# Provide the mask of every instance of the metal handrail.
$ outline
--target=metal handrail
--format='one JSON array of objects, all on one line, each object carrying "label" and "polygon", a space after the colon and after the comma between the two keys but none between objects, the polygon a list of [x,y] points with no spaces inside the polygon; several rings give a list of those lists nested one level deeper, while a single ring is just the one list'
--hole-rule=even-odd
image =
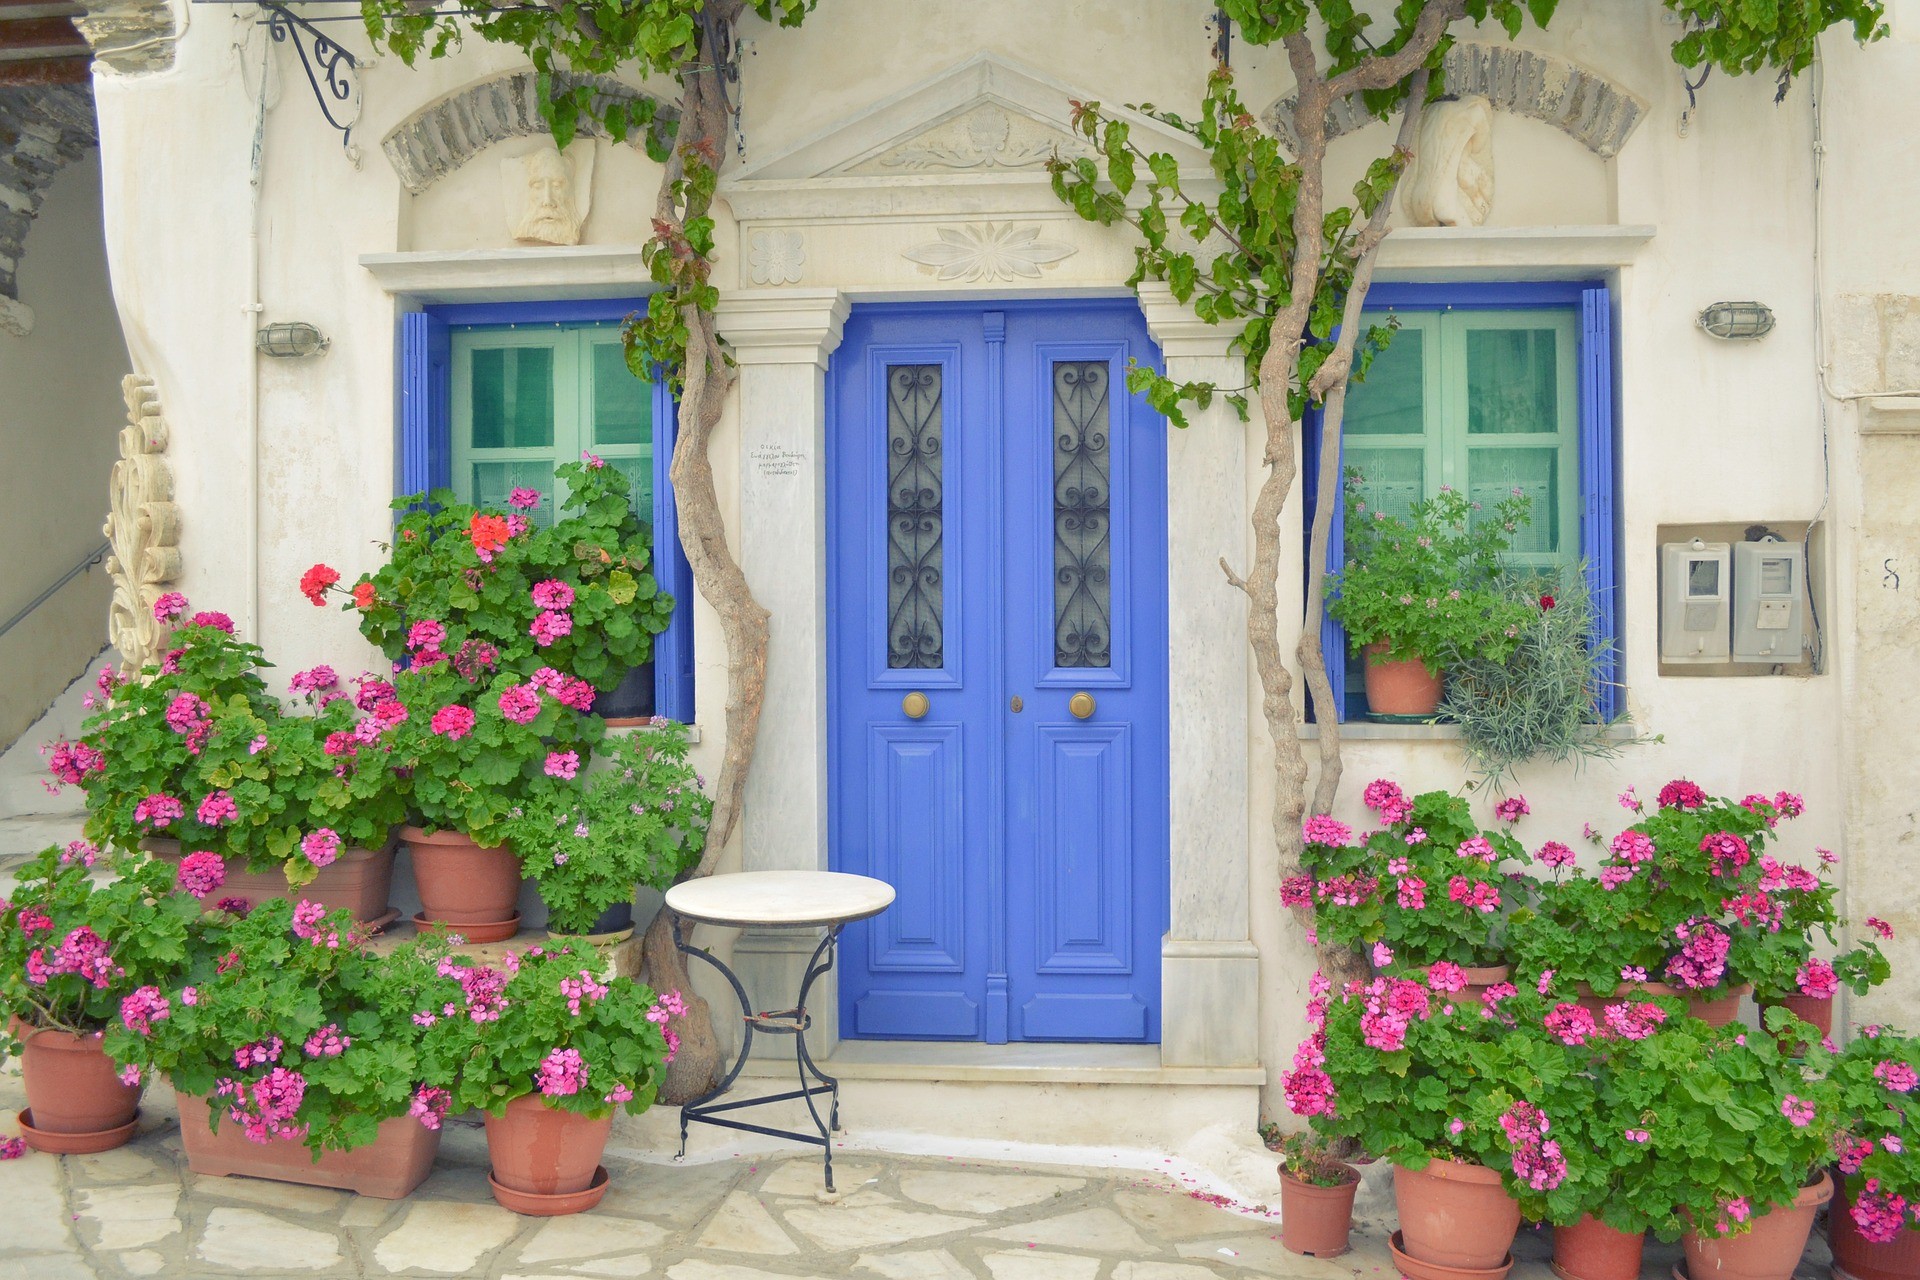
[{"label": "metal handrail", "polygon": [[62,589],[68,583],[93,566],[102,563],[112,550],[111,543],[104,541],[68,570],[56,581],[0,626],[0,638],[4,636]]}]

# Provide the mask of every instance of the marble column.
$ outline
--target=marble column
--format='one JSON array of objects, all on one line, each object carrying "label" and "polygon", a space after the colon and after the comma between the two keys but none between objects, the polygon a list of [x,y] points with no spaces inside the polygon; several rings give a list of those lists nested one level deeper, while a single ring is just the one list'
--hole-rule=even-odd
[{"label": "marble column", "polygon": [[[1168,1066],[1244,1066],[1258,1063],[1260,958],[1249,937],[1248,818],[1248,658],[1245,595],[1226,582],[1219,561],[1244,569],[1250,551],[1246,432],[1233,408],[1218,398],[1208,410],[1187,410],[1188,428],[1169,427],[1168,476],[1171,815],[1170,924],[1162,949],[1162,1062]],[[1140,286],[1142,308],[1170,378],[1233,387],[1246,382],[1242,359],[1226,350],[1239,328],[1204,323],[1162,285]]]},{"label": "marble column", "polygon": [[[832,289],[766,289],[729,292],[718,304],[719,328],[738,364],[737,404],[740,444],[738,555],[754,595],[771,614],[765,701],[753,765],[747,781],[742,827],[742,870],[827,869],[825,516],[824,510],[825,374],[829,357],[840,343],[849,303]],[[804,930],[748,930],[735,943],[732,962],[758,1009],[790,1007],[818,934]],[[816,1026],[809,1048],[824,1055],[837,1039],[837,994],[832,983],[820,983],[810,998]],[[780,1038],[769,1051],[792,1052]]]}]

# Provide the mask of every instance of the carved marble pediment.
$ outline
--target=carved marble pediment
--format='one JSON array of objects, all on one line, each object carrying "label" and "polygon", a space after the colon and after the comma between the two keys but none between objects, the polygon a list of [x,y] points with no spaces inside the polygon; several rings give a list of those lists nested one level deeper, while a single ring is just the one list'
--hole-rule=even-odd
[{"label": "carved marble pediment", "polygon": [[[736,188],[762,182],[886,177],[979,175],[986,178],[1041,174],[1044,161],[1057,150],[1065,157],[1089,154],[1089,145],[1072,130],[1072,102],[1100,96],[994,54],[982,53],[735,173],[723,185]],[[1185,134],[1108,102],[1108,110],[1131,125],[1134,140],[1145,149],[1174,153],[1184,169],[1206,172],[1206,156]]]}]

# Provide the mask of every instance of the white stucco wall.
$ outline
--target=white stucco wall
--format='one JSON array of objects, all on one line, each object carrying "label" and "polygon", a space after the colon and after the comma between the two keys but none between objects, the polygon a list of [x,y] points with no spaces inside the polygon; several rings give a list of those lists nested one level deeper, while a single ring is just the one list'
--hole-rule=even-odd
[{"label": "white stucco wall", "polygon": [[[107,280],[99,159],[89,151],[59,173],[25,242],[19,296],[35,312],[34,328],[25,336],[0,333],[0,487],[9,517],[0,536],[0,621],[26,605],[102,542],[108,480],[125,414],[119,384],[129,365]],[[9,676],[0,686],[0,746],[12,742],[105,645],[108,581],[98,566],[72,581],[0,641],[0,666]]]},{"label": "white stucco wall", "polygon": [[[1910,822],[1892,795],[1869,800],[1855,777],[1905,760],[1912,716],[1881,718],[1871,745],[1851,730],[1857,707],[1884,695],[1859,683],[1852,605],[1860,499],[1855,410],[1830,403],[1823,450],[1814,329],[1812,96],[1804,82],[1775,106],[1771,79],[1711,78],[1685,137],[1677,127],[1686,96],[1666,48],[1678,32],[1651,0],[1568,2],[1554,31],[1520,41],[1595,70],[1646,103],[1647,115],[1616,158],[1602,159],[1550,125],[1510,116],[1496,119],[1496,229],[1651,225],[1652,236],[1588,262],[1568,243],[1460,236],[1429,251],[1427,275],[1606,278],[1616,293],[1620,423],[1621,604],[1630,720],[1642,736],[1612,764],[1523,771],[1529,843],[1624,823],[1613,794],[1685,775],[1716,791],[1799,790],[1810,806],[1785,843],[1790,854],[1831,846],[1850,858],[1857,884],[1892,884],[1891,853]],[[197,604],[231,611],[288,672],[322,659],[352,669],[371,657],[344,615],[311,609],[294,587],[305,566],[324,559],[349,576],[376,563],[393,485],[395,315],[402,308],[359,263],[361,254],[506,248],[497,161],[533,143],[502,142],[419,196],[407,195],[376,145],[387,131],[438,97],[516,66],[505,53],[473,43],[454,58],[409,70],[388,59],[364,73],[359,168],[342,155],[284,49],[274,53],[257,224],[263,318],[312,320],[333,338],[332,351],[313,362],[256,361],[247,250],[255,225],[248,167],[261,48],[256,34],[238,58],[225,13],[198,18],[169,73],[100,80],[110,255],[135,367],[156,376],[174,429],[188,592]],[[1147,100],[1190,113],[1213,55],[1204,2],[1115,7],[1092,0],[997,0],[915,8],[909,23],[892,0],[827,0],[798,33],[748,24],[742,70],[743,169],[748,175],[979,54],[996,54],[1109,104]],[[1074,222],[1028,176],[928,173],[809,194],[734,196],[744,226],[721,220],[719,282],[730,291],[747,284],[740,249],[756,227],[804,230],[808,296],[921,296],[948,289],[900,254],[941,221],[1020,217],[1077,250],[1036,282],[990,288],[1113,291],[1132,265],[1124,237]],[[1828,672],[1807,678],[1705,679],[1657,675],[1655,529],[1662,524],[1807,520],[1828,518]],[[1888,150],[1920,106],[1915,44],[1905,38],[1864,52],[1828,40],[1826,294],[1831,316],[1841,292],[1920,294],[1920,247],[1911,235],[1916,179]],[[1300,1030],[1309,953],[1274,897],[1270,753],[1250,675],[1243,705],[1175,708],[1243,744],[1248,794],[1219,797],[1249,855],[1250,934],[1261,955],[1258,1053],[1271,1073],[1284,1066]],[[1360,786],[1376,775],[1424,788],[1462,784],[1461,753],[1443,734],[1390,739],[1352,734],[1340,816],[1358,819]],[[654,204],[654,166],[601,141],[589,243],[637,246]],[[702,767],[715,769],[725,666],[710,612],[696,611]],[[1779,326],[1758,344],[1715,343],[1694,325],[1700,307],[1728,298],[1766,301]],[[1281,57],[1235,43],[1243,97],[1258,112],[1289,88]],[[740,402],[714,441],[724,506],[738,532]],[[746,565],[751,577],[809,568],[819,530],[793,529],[790,544]],[[756,766],[771,795],[812,764],[781,750]],[[1385,131],[1371,127],[1340,143],[1334,167],[1350,177]],[[1205,465],[1192,465],[1174,509],[1213,502]],[[748,407],[754,433],[790,426],[777,409]],[[753,288],[738,303],[762,315],[780,289]],[[769,739],[810,738],[807,724],[768,724]],[[1244,639],[1231,629],[1198,642],[1232,648]],[[1855,910],[1902,918],[1856,893]]]}]

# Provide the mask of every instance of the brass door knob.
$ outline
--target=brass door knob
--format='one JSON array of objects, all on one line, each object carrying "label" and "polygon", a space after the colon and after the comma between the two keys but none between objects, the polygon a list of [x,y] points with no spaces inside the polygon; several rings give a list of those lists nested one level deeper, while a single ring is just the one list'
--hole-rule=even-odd
[{"label": "brass door knob", "polygon": [[1082,720],[1088,719],[1093,715],[1096,708],[1095,698],[1088,692],[1082,691],[1074,694],[1069,700],[1068,709],[1073,716]]},{"label": "brass door knob", "polygon": [[930,702],[926,694],[920,691],[912,691],[904,697],[901,704],[903,713],[910,719],[919,719],[925,716],[930,708]]}]

